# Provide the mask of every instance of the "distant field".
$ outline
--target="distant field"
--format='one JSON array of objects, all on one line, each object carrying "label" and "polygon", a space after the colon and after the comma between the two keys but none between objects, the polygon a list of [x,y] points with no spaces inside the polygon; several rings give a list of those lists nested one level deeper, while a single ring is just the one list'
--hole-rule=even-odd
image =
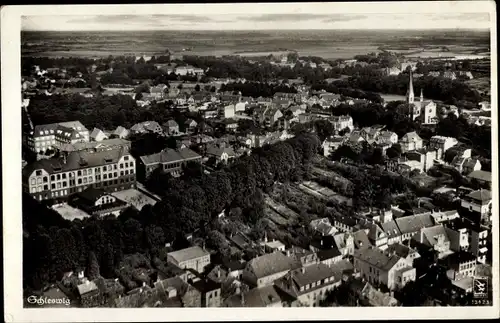
[{"label": "distant field", "polygon": [[491,89],[491,82],[489,77],[484,77],[480,78],[475,78],[471,80],[467,80],[466,83],[472,87],[480,92],[487,92],[489,93]]}]

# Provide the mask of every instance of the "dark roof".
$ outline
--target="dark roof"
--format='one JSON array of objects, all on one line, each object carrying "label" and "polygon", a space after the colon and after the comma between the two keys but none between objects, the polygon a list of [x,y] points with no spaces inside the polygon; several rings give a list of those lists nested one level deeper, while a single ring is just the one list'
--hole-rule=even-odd
[{"label": "dark roof", "polygon": [[341,255],[341,252],[335,246],[335,248],[317,251],[317,255],[321,262],[322,261],[330,259],[337,257]]},{"label": "dark roof", "polygon": [[355,247],[359,249],[363,249],[368,247],[372,245],[370,242],[368,237],[365,231],[363,230],[359,230],[355,232],[354,231],[353,235]]},{"label": "dark roof", "polygon": [[97,189],[90,187],[85,190],[81,192],[76,193],[76,196],[89,202],[93,203],[98,199],[104,195],[111,195],[100,189]]},{"label": "dark roof", "polygon": [[212,280],[207,278],[208,279],[201,279],[195,282],[191,282],[190,284],[195,288],[202,293],[206,293],[211,291],[216,290],[221,288],[221,285],[217,283]]},{"label": "dark roof", "polygon": [[458,251],[460,252],[456,252],[448,256],[447,259],[450,264],[457,264],[471,261],[476,260],[476,256],[473,254],[469,252],[463,251]]},{"label": "dark roof", "polygon": [[336,248],[336,245],[334,237],[330,235],[326,236],[324,236],[313,238],[310,243],[310,245],[318,249],[325,250]]},{"label": "dark roof", "polygon": [[232,271],[239,270],[243,270],[245,267],[247,262],[243,261],[225,259],[222,262],[224,267],[229,270]]},{"label": "dark roof", "polygon": [[387,249],[384,251],[388,254],[394,253],[395,254],[400,257],[405,258],[409,255],[412,250],[408,247],[405,245],[398,243],[394,243],[396,244],[389,245]]},{"label": "dark roof", "polygon": [[286,256],[280,252],[274,252],[253,259],[248,262],[248,264],[252,269],[256,277],[265,277],[274,274],[289,270],[292,270],[299,267],[300,263],[294,259]]},{"label": "dark roof", "polygon": [[488,201],[492,199],[491,192],[491,191],[484,189],[479,189],[481,190],[473,191],[466,196],[475,200],[482,201]]}]

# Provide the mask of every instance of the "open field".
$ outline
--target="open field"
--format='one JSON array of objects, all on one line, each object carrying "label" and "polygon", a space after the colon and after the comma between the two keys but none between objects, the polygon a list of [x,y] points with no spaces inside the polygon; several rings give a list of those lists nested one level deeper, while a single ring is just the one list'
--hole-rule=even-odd
[{"label": "open field", "polygon": [[491,81],[489,77],[483,77],[479,78],[475,78],[464,82],[481,93],[490,93],[491,87]]},{"label": "open field", "polygon": [[67,220],[72,221],[76,219],[82,219],[92,216],[87,213],[79,209],[75,208],[71,206],[66,203],[61,203],[63,204],[57,204],[52,207],[55,211],[59,213],[63,218]]},{"label": "open field", "polygon": [[157,202],[155,200],[141,192],[135,189],[127,189],[129,190],[125,190],[117,192],[113,192],[112,195],[132,205],[138,209],[139,210],[141,210],[143,206],[149,204],[149,205],[153,205]]}]

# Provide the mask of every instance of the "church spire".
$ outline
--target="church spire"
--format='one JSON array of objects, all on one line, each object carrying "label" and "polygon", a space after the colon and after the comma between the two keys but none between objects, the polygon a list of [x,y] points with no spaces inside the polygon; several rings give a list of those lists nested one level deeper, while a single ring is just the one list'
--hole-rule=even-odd
[{"label": "church spire", "polygon": [[407,97],[408,104],[413,104],[414,102],[414,96],[413,83],[413,79],[412,72],[410,69],[410,76],[408,92]]},{"label": "church spire", "polygon": [[420,102],[423,102],[424,100],[423,92],[423,88],[421,88],[420,97]]}]

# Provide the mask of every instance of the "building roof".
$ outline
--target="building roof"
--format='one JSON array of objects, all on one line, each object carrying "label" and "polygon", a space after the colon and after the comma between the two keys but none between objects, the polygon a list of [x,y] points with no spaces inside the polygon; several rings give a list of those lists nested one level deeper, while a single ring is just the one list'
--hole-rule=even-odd
[{"label": "building roof", "polygon": [[407,133],[402,137],[401,141],[406,142],[410,142],[422,140],[418,134],[414,131],[412,132]]},{"label": "building roof", "polygon": [[483,181],[490,182],[491,184],[492,180],[492,173],[487,171],[479,170],[477,170],[472,172],[466,177],[472,178]]},{"label": "building roof", "polygon": [[331,259],[342,255],[338,248],[334,247],[336,248],[326,249],[324,249],[317,252],[317,256],[320,261],[323,261]]},{"label": "building roof", "polygon": [[419,231],[423,228],[430,227],[434,225],[430,211],[422,214],[413,215],[397,218],[396,221],[398,227],[402,234],[409,233],[413,233]]},{"label": "building roof", "polygon": [[448,256],[447,259],[451,264],[456,264],[473,261],[476,260],[476,256],[470,252],[464,251],[458,251]]},{"label": "building roof", "polygon": [[433,246],[437,244],[438,242],[438,236],[444,236],[447,241],[449,241],[448,235],[444,226],[442,225],[437,225],[432,227],[424,228],[422,229],[421,233],[425,240],[421,242],[427,245]]},{"label": "building roof", "polygon": [[80,192],[76,193],[76,196],[84,200],[93,204],[94,203],[101,197],[105,195],[111,195],[100,189],[96,189],[92,187],[90,187]]},{"label": "building roof", "polygon": [[321,250],[325,249],[331,249],[336,247],[336,245],[334,237],[330,235],[324,235],[326,236],[315,237],[311,240],[310,245],[313,247]]},{"label": "building roof", "polygon": [[71,144],[65,144],[61,145],[59,149],[66,152],[86,150],[105,150],[116,149],[120,147],[126,147],[130,148],[131,142],[127,140],[119,138],[113,138],[111,139],[105,139],[101,141],[97,142],[78,142]]},{"label": "building roof", "polygon": [[41,169],[46,170],[49,174],[99,166],[116,163],[124,156],[130,155],[127,147],[118,147],[113,149],[101,151],[96,151],[92,152],[88,151],[74,151],[69,153],[66,159],[66,164],[63,158],[59,158],[43,159],[32,163],[23,168],[23,176],[29,176],[34,170]]},{"label": "building roof", "polygon": [[405,258],[411,253],[412,249],[411,249],[407,246],[400,243],[396,243],[389,245],[385,252],[389,254],[394,254],[400,257]]},{"label": "building roof", "polygon": [[105,135],[105,133],[101,130],[97,128],[94,128],[90,135],[91,138],[96,138],[98,135],[103,134]]},{"label": "building roof", "polygon": [[207,278],[208,279],[201,279],[191,283],[191,284],[194,288],[202,293],[205,293],[216,290],[221,288],[220,284],[212,280]]},{"label": "building roof", "polygon": [[125,128],[121,126],[118,126],[113,133],[113,134],[118,135],[122,135],[128,133],[128,130]]},{"label": "building roof", "polygon": [[80,296],[84,296],[83,295],[93,291],[98,290],[98,288],[95,282],[93,281],[86,280],[84,283],[78,285],[77,288],[80,295]]},{"label": "building roof", "polygon": [[178,127],[178,125],[176,121],[172,119],[170,120],[168,120],[165,124],[165,126],[171,128],[171,127],[173,128]]},{"label": "building roof", "polygon": [[359,230],[357,231],[352,233],[354,240],[354,244],[356,248],[360,249],[364,249],[369,247],[372,246],[366,233],[364,230]]},{"label": "building roof", "polygon": [[236,156],[236,155],[233,148],[231,147],[221,147],[216,145],[212,145],[207,148],[206,153],[207,155],[218,156],[216,157],[221,157],[223,153],[226,153],[229,157],[233,157]]},{"label": "building roof", "polygon": [[184,148],[176,150],[169,148],[167,148],[162,151],[158,153],[150,155],[141,156],[140,158],[145,165],[148,165],[162,163],[168,163],[181,161],[193,159],[202,158],[197,153],[188,148]]},{"label": "building roof", "polygon": [[382,228],[389,239],[390,238],[401,236],[401,233],[397,224],[395,220],[387,222],[381,224]]},{"label": "building roof", "polygon": [[277,273],[283,272],[288,270],[292,270],[299,267],[300,265],[295,259],[285,256],[282,252],[277,251],[277,252],[270,253],[253,259],[248,262],[248,264],[257,278],[261,278]]},{"label": "building roof", "polygon": [[267,307],[277,303],[281,303],[282,299],[280,294],[274,285],[270,286],[266,286],[259,288],[254,288],[250,290],[243,293],[243,298],[241,294],[239,294],[230,296],[226,301],[226,304],[231,307]]},{"label": "building roof", "polygon": [[194,246],[192,247],[191,247],[172,252],[168,253],[168,256],[172,257],[174,259],[179,263],[189,260],[195,259],[209,255],[211,254],[207,251],[198,246]]},{"label": "building roof", "polygon": [[376,248],[371,247],[354,251],[354,257],[364,261],[375,267],[385,271],[387,271],[394,267],[394,266],[401,258],[396,255],[389,255],[384,253],[383,251]]},{"label": "building roof", "polygon": [[378,224],[374,223],[372,223],[369,227],[368,238],[372,241],[376,241],[377,239],[385,237],[385,233],[383,229]]},{"label": "building roof", "polygon": [[477,201],[486,202],[484,201],[489,201],[492,199],[491,192],[491,191],[484,189],[482,189],[471,192],[466,196]]}]

